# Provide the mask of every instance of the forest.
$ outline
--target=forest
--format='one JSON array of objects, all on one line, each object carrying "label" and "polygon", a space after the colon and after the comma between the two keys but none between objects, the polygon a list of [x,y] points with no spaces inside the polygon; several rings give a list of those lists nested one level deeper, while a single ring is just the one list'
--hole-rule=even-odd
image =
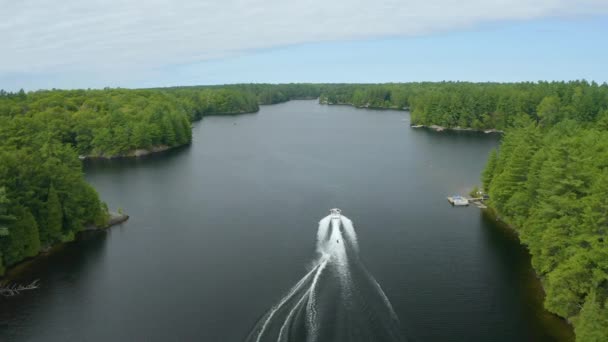
[{"label": "forest", "polygon": [[[578,117],[572,117],[570,105],[555,98],[549,101],[542,100],[536,113],[551,113],[547,116],[541,115],[538,123],[532,119],[523,120],[506,132],[499,150],[491,153],[482,176],[483,188],[489,193],[490,205],[499,217],[516,230],[522,243],[527,246],[532,257],[532,264],[541,280],[546,293],[545,308],[573,323],[578,341],[608,341],[608,186],[608,111],[605,104],[588,104],[597,111]],[[547,112],[547,104],[551,103],[551,111]]]},{"label": "forest", "polygon": [[258,101],[254,94],[233,89],[193,89],[143,90],[105,89],[101,90],[59,90],[9,93],[0,90],[0,276],[9,267],[58,243],[73,240],[76,234],[86,225],[104,226],[108,218],[107,206],[99,198],[98,193],[84,180],[80,157],[106,157],[129,156],[136,150],[162,146],[171,147],[191,143],[191,123],[207,115],[230,114],[258,111]]},{"label": "forest", "polygon": [[460,82],[373,84],[358,84],[336,85],[323,88],[320,98],[320,103],[331,104],[350,104],[357,107],[376,108],[410,109],[412,125],[437,125],[450,128],[496,129],[503,130],[517,125],[518,121],[529,118],[536,122],[544,121],[545,125],[568,119],[584,122],[592,122],[600,109],[608,107],[608,85],[578,81],[565,82],[479,83]]},{"label": "forest", "polygon": [[103,226],[108,218],[107,205],[101,201],[95,190],[84,181],[80,159],[125,157],[136,156],[136,151],[157,148],[168,148],[189,144],[192,138],[191,123],[209,115],[227,115],[257,112],[260,104],[273,104],[295,99],[313,99],[318,97],[322,86],[309,84],[243,84],[239,85],[182,87],[147,89],[54,90],[7,92],[0,89],[0,275],[4,274],[6,269],[60,242],[70,241],[86,225]]},{"label": "forest", "polygon": [[217,90],[230,91],[248,94],[254,97],[260,105],[268,105],[280,103],[292,100],[317,99],[325,89],[331,88],[335,86],[331,84],[317,84],[301,83],[279,84],[255,84],[239,84],[208,86],[195,86],[167,88],[160,88],[166,90],[176,90],[180,91],[191,90]]}]

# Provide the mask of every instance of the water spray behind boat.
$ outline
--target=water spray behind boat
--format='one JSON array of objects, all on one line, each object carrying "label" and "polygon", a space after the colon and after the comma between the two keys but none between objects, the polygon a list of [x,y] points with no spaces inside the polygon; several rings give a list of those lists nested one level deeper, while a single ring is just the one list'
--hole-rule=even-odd
[{"label": "water spray behind boat", "polygon": [[364,341],[406,341],[402,335],[399,321],[388,299],[378,283],[363,265],[359,258],[359,247],[356,234],[351,220],[341,214],[340,209],[331,209],[330,214],[321,220],[317,232],[316,257],[312,267],[304,277],[259,320],[246,339],[247,342],[259,342],[274,341],[281,342],[294,341],[319,342],[330,341],[334,342],[345,341],[351,342]]}]

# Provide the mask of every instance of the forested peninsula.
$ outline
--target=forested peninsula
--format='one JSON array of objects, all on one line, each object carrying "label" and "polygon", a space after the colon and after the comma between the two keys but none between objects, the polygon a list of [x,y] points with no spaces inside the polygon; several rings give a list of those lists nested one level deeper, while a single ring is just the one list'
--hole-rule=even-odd
[{"label": "forested peninsula", "polygon": [[600,108],[605,108],[608,104],[608,85],[580,81],[564,82],[482,83],[458,82],[439,82],[380,84],[355,84],[335,85],[323,88],[320,97],[320,102],[326,104],[347,104],[364,108],[410,109],[412,125],[434,125],[450,128],[470,128],[478,130],[494,129],[504,130],[517,125],[520,120],[531,119],[537,123],[542,120],[546,124],[553,124],[568,118],[588,122],[594,119]]},{"label": "forested peninsula", "polygon": [[14,93],[0,92],[0,276],[10,267],[58,243],[73,240],[76,233],[88,226],[105,227],[109,218],[107,205],[100,200],[96,191],[84,181],[80,156],[108,158],[135,155],[137,150],[164,149],[191,143],[191,122],[206,115],[253,112],[259,109],[257,98],[252,94],[230,89],[188,89],[146,90],[105,89],[101,90],[58,90]]},{"label": "forested peninsula", "polygon": [[0,277],[10,267],[59,243],[73,240],[76,234],[87,227],[105,227],[110,219],[107,205],[100,200],[96,191],[84,179],[80,158],[100,158],[132,157],[191,143],[191,123],[209,115],[227,115],[257,112],[260,104],[273,104],[295,99],[307,99],[319,97],[320,85],[295,84],[287,85],[250,84],[246,85],[184,87],[150,89],[52,90],[13,93],[0,90]]},{"label": "forested peninsula", "polygon": [[500,149],[491,154],[482,176],[484,190],[490,194],[489,209],[516,230],[532,256],[532,263],[546,291],[545,308],[573,323],[578,341],[608,341],[608,247],[606,243],[608,227],[608,85],[582,81],[564,82],[481,83],[456,82],[375,84],[248,84],[147,89],[60,90],[8,93],[0,90],[0,276],[9,267],[59,242],[72,240],[86,225],[104,226],[108,219],[108,210],[94,189],[84,181],[80,157],[129,157],[142,150],[164,149],[191,143],[191,123],[207,115],[237,114],[257,111],[259,105],[279,103],[294,99],[318,99],[321,104],[345,104],[366,108],[410,109],[412,125],[437,125],[450,128],[497,129],[506,131]]}]

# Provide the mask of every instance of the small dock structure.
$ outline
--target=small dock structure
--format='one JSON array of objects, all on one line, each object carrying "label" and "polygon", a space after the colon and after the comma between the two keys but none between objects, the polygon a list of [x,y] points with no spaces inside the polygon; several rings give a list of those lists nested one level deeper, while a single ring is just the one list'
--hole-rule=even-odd
[{"label": "small dock structure", "polygon": [[487,207],[483,202],[485,198],[483,197],[466,197],[458,195],[453,195],[455,196],[448,196],[447,198],[448,202],[454,206],[467,206],[472,203],[476,206],[481,209],[486,209]]},{"label": "small dock structure", "polygon": [[469,204],[469,200],[466,198],[459,195],[453,195],[455,196],[451,196],[447,197],[448,202],[454,206],[468,206]]}]

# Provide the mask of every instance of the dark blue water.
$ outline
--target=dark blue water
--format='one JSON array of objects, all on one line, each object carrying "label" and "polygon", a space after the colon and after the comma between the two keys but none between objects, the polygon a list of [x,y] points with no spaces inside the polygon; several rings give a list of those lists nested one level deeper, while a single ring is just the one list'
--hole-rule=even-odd
[{"label": "dark blue water", "polygon": [[[21,272],[20,279],[40,279],[41,289],[10,299],[0,299],[0,341],[243,341],[269,311],[315,266],[318,222],[331,208],[338,207],[354,222],[359,246],[358,258],[381,287],[398,319],[400,334],[415,341],[559,341],[571,339],[571,333],[561,321],[542,310],[542,293],[529,265],[529,257],[511,232],[473,208],[452,208],[444,197],[465,192],[477,183],[488,152],[500,143],[497,135],[432,131],[409,128],[407,112],[365,110],[342,106],[322,106],[313,101],[296,101],[262,108],[259,113],[238,116],[208,117],[195,125],[193,145],[145,159],[90,163],[85,166],[86,176],[112,209],[122,207],[132,219],[108,232],[85,237],[49,257],[37,261]],[[323,294],[324,302],[337,306],[349,304],[340,297]],[[336,328],[335,321],[328,317],[321,324]]]}]

